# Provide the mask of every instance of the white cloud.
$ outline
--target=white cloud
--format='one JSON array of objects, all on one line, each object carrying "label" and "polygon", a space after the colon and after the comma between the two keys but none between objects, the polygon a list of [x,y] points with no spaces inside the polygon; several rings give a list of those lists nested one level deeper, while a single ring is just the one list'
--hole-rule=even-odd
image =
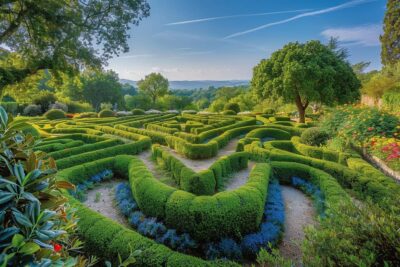
[{"label": "white cloud", "polygon": [[353,0],[340,5],[335,6],[319,10],[303,13],[292,17],[287,19],[274,22],[262,25],[248,30],[235,33],[224,37],[224,39],[227,39],[243,35],[257,31],[277,25],[284,24],[301,18],[314,16],[332,12],[343,9],[359,5],[364,3],[376,1],[377,0]]},{"label": "white cloud", "polygon": [[344,28],[332,28],[324,30],[321,34],[327,38],[333,37],[337,37],[339,41],[344,42],[343,45],[348,46],[358,45],[367,46],[379,46],[380,44],[379,37],[382,32],[382,26],[378,24],[370,25]]},{"label": "white cloud", "polygon": [[137,58],[143,58],[152,57],[155,55],[151,54],[132,54],[130,55],[126,55],[118,57],[118,59],[122,59]]}]

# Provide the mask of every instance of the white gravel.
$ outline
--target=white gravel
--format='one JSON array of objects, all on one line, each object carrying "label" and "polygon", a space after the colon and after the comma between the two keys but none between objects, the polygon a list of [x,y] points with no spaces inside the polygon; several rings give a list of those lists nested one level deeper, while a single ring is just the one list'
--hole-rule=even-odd
[{"label": "white gravel", "polygon": [[316,226],[317,224],[315,210],[311,199],[300,191],[290,186],[281,186],[282,190],[282,193],[285,205],[285,230],[282,242],[279,247],[281,253],[285,258],[290,259],[298,266],[301,266],[301,257],[302,259],[301,245],[305,237],[304,228],[311,225]]},{"label": "white gravel", "polygon": [[[128,226],[127,221],[123,214],[120,213],[118,209],[114,204],[115,194],[115,188],[117,184],[123,182],[123,180],[113,179],[114,180],[106,181],[96,185],[93,189],[88,190],[87,195],[87,200],[83,202],[86,206],[99,213],[123,225]],[[96,194],[98,193],[100,194],[99,201],[96,202]]]}]

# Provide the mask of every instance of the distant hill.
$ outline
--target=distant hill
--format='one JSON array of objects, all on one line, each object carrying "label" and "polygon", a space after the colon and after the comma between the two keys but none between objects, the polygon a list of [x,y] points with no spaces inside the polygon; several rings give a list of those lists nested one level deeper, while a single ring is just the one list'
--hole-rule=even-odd
[{"label": "distant hill", "polygon": [[[172,89],[192,89],[203,88],[207,88],[211,86],[217,87],[230,86],[235,86],[248,85],[250,81],[246,80],[228,80],[224,81],[210,80],[197,80],[195,81],[169,81],[171,90]],[[127,83],[132,85],[137,88],[136,81],[134,81],[126,79],[120,79],[121,84],[122,83]]]}]

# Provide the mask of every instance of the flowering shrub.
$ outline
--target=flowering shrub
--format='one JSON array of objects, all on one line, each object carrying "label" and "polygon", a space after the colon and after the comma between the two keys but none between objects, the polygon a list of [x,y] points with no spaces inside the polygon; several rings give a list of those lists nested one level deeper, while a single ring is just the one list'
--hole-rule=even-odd
[{"label": "flowering shrub", "polygon": [[327,131],[333,135],[337,134],[338,136],[347,140],[347,142],[353,142],[357,145],[364,146],[368,141],[370,139],[375,136],[390,137],[396,136],[398,132],[399,119],[395,116],[385,112],[382,112],[376,109],[363,107],[351,106],[342,106],[337,108],[327,116],[325,118],[322,125]]},{"label": "flowering shrub", "polygon": [[389,167],[396,171],[400,171],[400,140],[393,138],[385,138],[374,137],[370,141],[367,147],[367,152],[379,158],[385,162]]}]

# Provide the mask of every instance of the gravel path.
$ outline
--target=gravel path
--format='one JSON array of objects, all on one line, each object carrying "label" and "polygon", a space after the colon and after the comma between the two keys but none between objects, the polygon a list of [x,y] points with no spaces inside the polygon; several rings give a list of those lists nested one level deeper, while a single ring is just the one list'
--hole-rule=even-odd
[{"label": "gravel path", "polygon": [[[87,192],[87,200],[83,204],[95,211],[96,211],[105,216],[123,225],[128,226],[126,219],[123,215],[119,213],[118,208],[114,206],[115,186],[124,180],[113,179],[113,180],[103,182],[99,184],[92,189]],[[98,199],[96,199],[96,195],[99,195]]]},{"label": "gravel path", "polygon": [[157,165],[151,158],[151,153],[152,155],[151,149],[147,149],[149,150],[144,151],[137,155],[136,156],[141,159],[148,169],[153,175],[154,177],[158,179],[162,179],[165,175],[160,169]]},{"label": "gravel path", "polygon": [[256,163],[249,161],[248,166],[247,168],[237,172],[233,173],[232,175],[227,182],[225,189],[227,191],[233,190],[243,185],[247,182],[249,175],[250,172]]},{"label": "gravel path", "polygon": [[219,150],[217,155],[211,158],[207,159],[200,159],[192,160],[194,159],[189,159],[179,154],[173,150],[169,148],[167,148],[171,153],[172,155],[181,161],[188,167],[192,169],[197,172],[203,170],[207,169],[218,159],[222,156],[229,155],[235,152],[237,143],[238,142],[240,138],[239,137],[237,138],[233,138],[224,148],[220,149]]},{"label": "gravel path", "polygon": [[285,203],[285,230],[283,238],[279,248],[282,256],[295,262],[296,266],[301,266],[301,257],[302,259],[301,245],[305,237],[304,228],[307,226],[317,224],[315,211],[311,199],[310,199],[300,191],[290,186],[281,186],[283,198]]}]

